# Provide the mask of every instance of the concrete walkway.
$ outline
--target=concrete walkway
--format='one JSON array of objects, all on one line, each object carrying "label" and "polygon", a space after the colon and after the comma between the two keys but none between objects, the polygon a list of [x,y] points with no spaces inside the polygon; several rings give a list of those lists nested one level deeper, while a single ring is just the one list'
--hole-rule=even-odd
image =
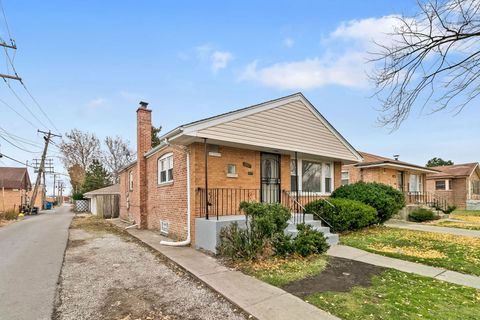
[{"label": "concrete walkway", "polygon": [[472,230],[457,228],[445,227],[416,223],[399,220],[390,220],[384,224],[389,227],[405,229],[417,231],[421,231],[447,234],[463,236],[480,237],[480,230]]},{"label": "concrete walkway", "polygon": [[51,319],[58,279],[62,265],[64,254],[68,239],[68,229],[73,216],[68,205],[38,215],[26,217],[23,221],[19,221],[4,227],[0,228],[0,319],[19,320],[37,319],[42,320]]},{"label": "concrete walkway", "polygon": [[441,268],[428,266],[418,263],[411,262],[394,258],[387,257],[344,245],[338,245],[332,247],[328,250],[327,254],[331,256],[345,258],[375,265],[424,276],[448,282],[478,289],[480,289],[480,277],[460,273]]},{"label": "concrete walkway", "polygon": [[[167,239],[157,233],[148,230],[128,229],[130,234],[161,253],[170,260],[190,273],[230,301],[244,310],[259,320],[286,320],[299,319],[322,320],[332,320],[338,318],[309,304],[279,288],[270,285],[240,272],[228,268],[222,265],[214,258],[189,247],[171,247],[160,245],[160,241]],[[123,228],[127,225],[116,218],[110,221],[119,227]]]}]

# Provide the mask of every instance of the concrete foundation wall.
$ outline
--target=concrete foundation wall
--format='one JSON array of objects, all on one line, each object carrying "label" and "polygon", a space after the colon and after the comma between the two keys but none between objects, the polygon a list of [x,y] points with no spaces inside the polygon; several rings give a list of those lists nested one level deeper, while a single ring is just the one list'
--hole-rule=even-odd
[{"label": "concrete foundation wall", "polygon": [[224,227],[236,222],[238,223],[239,227],[244,228],[246,227],[246,221],[245,216],[241,215],[236,216],[230,216],[220,217],[219,220],[213,219],[206,220],[205,218],[197,218],[195,222],[195,245],[197,249],[201,249],[209,251],[215,253],[217,253],[216,247],[219,242],[219,238],[220,230]]},{"label": "concrete foundation wall", "polygon": [[466,210],[480,210],[480,200],[467,200],[466,203]]}]

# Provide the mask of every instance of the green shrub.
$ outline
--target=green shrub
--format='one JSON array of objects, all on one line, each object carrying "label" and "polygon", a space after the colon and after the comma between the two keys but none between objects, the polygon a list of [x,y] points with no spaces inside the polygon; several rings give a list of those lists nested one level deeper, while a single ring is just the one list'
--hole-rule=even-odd
[{"label": "green shrub", "polygon": [[298,224],[297,227],[298,232],[297,236],[293,240],[294,252],[304,257],[314,254],[322,254],[328,250],[329,246],[323,233],[319,231],[314,229],[311,225],[305,224]]},{"label": "green shrub", "polygon": [[361,202],[353,200],[337,198],[331,198],[327,201],[322,200],[318,200],[308,203],[305,207],[305,212],[310,213],[317,214],[331,225],[334,232],[341,232],[349,230],[356,230],[377,223],[377,211],[372,207]]},{"label": "green shrub", "polygon": [[83,200],[84,198],[84,197],[83,193],[77,192],[78,193],[73,193],[72,195],[72,199],[75,200]]},{"label": "green shrub", "polygon": [[244,212],[249,222],[253,222],[256,230],[264,239],[271,239],[276,233],[283,233],[284,229],[288,226],[288,221],[291,216],[289,210],[280,204],[272,203],[242,202],[240,205],[240,209]]},{"label": "green shrub", "polygon": [[423,208],[420,208],[415,210],[409,214],[409,219],[410,221],[419,222],[434,220],[435,219],[435,215],[434,214],[431,210]]},{"label": "green shrub", "polygon": [[402,192],[399,191],[390,186],[379,183],[372,183],[358,182],[356,183],[343,186],[336,189],[332,194],[332,198],[342,198],[356,200],[369,205],[376,209],[378,217],[376,222],[382,223],[388,220],[401,209],[405,206],[405,198]]},{"label": "green shrub", "polygon": [[219,236],[221,241],[217,247],[217,252],[222,256],[227,257],[233,260],[251,260],[257,258],[262,253],[264,246],[264,240],[256,236],[255,229],[250,229],[240,228],[237,222],[235,222],[221,229]]},{"label": "green shrub", "polygon": [[265,248],[272,246],[276,237],[280,242],[280,236],[288,225],[288,221],[290,218],[290,212],[284,207],[279,204],[255,203],[241,202],[240,207],[245,214],[247,223],[245,228],[241,228],[235,223],[223,228],[220,232],[220,242],[217,248],[217,252],[221,255],[234,260],[250,260],[255,259],[264,254]]},{"label": "green shrub", "polygon": [[278,233],[272,240],[272,246],[274,253],[276,256],[285,257],[290,255],[294,253],[295,251],[295,246],[291,235],[287,235],[283,233]]}]

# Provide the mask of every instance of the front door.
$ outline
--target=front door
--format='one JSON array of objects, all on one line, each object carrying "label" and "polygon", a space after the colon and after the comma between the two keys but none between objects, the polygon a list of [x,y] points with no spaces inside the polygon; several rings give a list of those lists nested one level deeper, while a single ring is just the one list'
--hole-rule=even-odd
[{"label": "front door", "polygon": [[267,153],[261,153],[261,201],[269,203],[276,203],[280,202],[280,155]]}]

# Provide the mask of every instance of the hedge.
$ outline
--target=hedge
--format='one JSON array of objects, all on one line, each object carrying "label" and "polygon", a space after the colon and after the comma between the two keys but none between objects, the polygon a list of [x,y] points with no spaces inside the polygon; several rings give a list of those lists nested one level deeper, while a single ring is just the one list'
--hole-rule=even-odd
[{"label": "hedge", "polygon": [[356,230],[377,223],[377,212],[375,208],[355,200],[336,198],[331,198],[327,201],[322,200],[318,200],[308,203],[305,207],[305,211],[308,213],[313,213],[314,215],[318,215],[327,221],[332,227],[334,232],[341,232],[351,230]]},{"label": "hedge", "polygon": [[392,187],[384,184],[372,182],[374,183],[357,182],[353,184],[342,186],[336,189],[331,196],[334,198],[342,198],[356,200],[373,207],[377,210],[378,217],[377,222],[382,223],[388,220],[401,209],[405,206],[405,198],[403,193]]}]

